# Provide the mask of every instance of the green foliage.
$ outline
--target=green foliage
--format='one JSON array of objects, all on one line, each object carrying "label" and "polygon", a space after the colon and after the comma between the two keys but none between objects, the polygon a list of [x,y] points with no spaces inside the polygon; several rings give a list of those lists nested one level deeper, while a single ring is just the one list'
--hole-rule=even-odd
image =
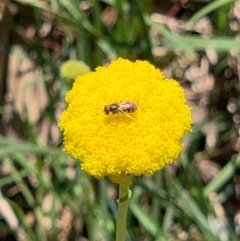
[{"label": "green foliage", "polygon": [[[15,109],[12,113],[16,122],[8,122],[3,118],[3,131],[6,136],[0,136],[0,239],[32,241],[79,240],[84,237],[90,240],[114,240],[117,200],[116,187],[107,180],[93,180],[79,169],[79,163],[66,156],[62,150],[60,134],[54,136],[59,114],[64,108],[64,97],[71,85],[60,78],[60,65],[70,59],[80,60],[88,64],[92,69],[120,56],[130,59],[146,59],[161,67],[170,66],[167,72],[174,78],[198,62],[201,56],[207,56],[207,50],[214,49],[219,60],[208,68],[215,79],[216,90],[204,92],[198,100],[199,92],[195,92],[192,101],[202,103],[207,99],[205,108],[209,110],[205,118],[193,126],[193,132],[186,137],[186,146],[177,163],[152,176],[134,178],[127,225],[127,240],[209,240],[214,241],[239,240],[239,233],[234,231],[233,218],[235,209],[229,210],[228,202],[235,200],[233,206],[240,200],[236,193],[239,182],[240,157],[235,146],[239,122],[233,121],[239,116],[239,110],[229,111],[228,106],[235,97],[239,102],[239,87],[234,88],[236,82],[226,83],[227,77],[222,78],[224,71],[228,71],[239,80],[237,64],[240,45],[235,32],[229,29],[229,10],[233,8],[235,0],[210,1],[195,9],[195,13],[186,15],[184,26],[176,31],[162,21],[155,21],[152,15],[152,10],[162,5],[167,8],[168,4],[160,1],[115,0],[73,1],[61,0],[57,1],[18,0],[6,2],[6,9],[19,9],[14,18],[28,17],[35,34],[27,36],[25,29],[26,23],[18,22],[12,17],[13,24],[5,27],[6,34],[10,30],[17,43],[10,40],[7,44],[1,39],[1,49],[5,50],[9,56],[13,55],[22,62],[31,61],[31,67],[25,72],[40,69],[41,75],[34,75],[24,88],[21,111]],[[30,85],[34,87],[43,83],[48,101],[39,111],[39,119],[34,122],[24,99]],[[206,181],[199,171],[199,163],[207,158],[219,163],[221,170]],[[214,24],[213,34],[194,33],[197,21],[207,16]],[[205,128],[214,122],[216,143],[211,146],[207,144],[211,136]],[[47,128],[47,139],[43,142],[39,135],[39,126]],[[18,134],[18,141],[11,138],[8,126],[13,126]],[[226,158],[217,154],[225,149],[226,144],[232,146]],[[8,107],[7,103],[0,109],[3,117],[8,116]],[[182,76],[183,86],[193,85],[195,82],[188,83],[188,79]],[[45,24],[51,29],[47,34],[43,34]],[[222,95],[222,90],[231,84],[231,88]],[[165,54],[156,54],[156,49],[163,49]],[[19,75],[24,74],[17,68]],[[167,9],[162,12],[167,16]],[[10,11],[9,16],[14,13]],[[219,105],[225,103],[224,107]]]}]

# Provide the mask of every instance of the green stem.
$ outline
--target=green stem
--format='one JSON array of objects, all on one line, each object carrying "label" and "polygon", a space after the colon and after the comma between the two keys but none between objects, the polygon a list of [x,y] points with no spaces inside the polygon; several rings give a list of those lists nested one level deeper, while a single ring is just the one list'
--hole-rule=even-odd
[{"label": "green stem", "polygon": [[128,207],[128,199],[129,186],[127,185],[120,184],[119,189],[119,204],[118,209],[117,224],[116,237],[116,241],[123,241],[125,240],[126,230],[126,223]]}]

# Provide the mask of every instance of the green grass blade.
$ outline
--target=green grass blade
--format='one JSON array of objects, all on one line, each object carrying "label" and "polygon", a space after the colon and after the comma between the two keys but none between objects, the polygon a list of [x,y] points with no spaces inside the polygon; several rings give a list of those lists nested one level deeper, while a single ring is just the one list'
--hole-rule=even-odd
[{"label": "green grass blade", "polygon": [[[235,37],[224,37],[218,36],[210,37],[192,36],[179,36],[178,38],[180,42],[183,42],[189,46],[193,51],[203,50],[203,51],[209,48],[216,49],[214,50],[225,52],[236,51],[240,52],[240,42],[239,40],[234,38]],[[176,46],[171,43],[166,43],[166,47],[174,49]]]},{"label": "green grass blade", "polygon": [[232,178],[238,167],[239,169],[240,167],[240,155],[238,155],[236,159],[237,160],[232,160],[227,163],[221,170],[213,180],[205,187],[203,191],[205,196],[207,197],[208,196],[213,192],[217,192],[220,188],[222,188],[225,183],[231,178]]},{"label": "green grass blade", "polygon": [[[184,52],[188,54],[194,54],[194,50],[193,46],[186,42],[184,39],[177,35],[173,34],[168,30],[167,31],[166,27],[159,23],[153,21],[149,16],[145,16],[144,18],[147,25],[151,27],[153,27],[162,35],[165,40],[166,43],[169,43],[170,46],[174,46],[175,49],[180,49]],[[168,47],[167,45],[163,47]]]},{"label": "green grass blade", "polygon": [[44,154],[65,156],[67,157],[67,155],[59,148],[50,147],[42,145],[43,146],[38,146],[28,142],[24,142],[14,141],[8,139],[0,135],[0,157],[5,157],[15,152],[21,152],[25,153],[27,152],[37,154]]},{"label": "green grass blade", "polygon": [[18,171],[14,166],[10,160],[8,159],[10,158],[5,158],[4,165],[9,169],[10,173],[11,176],[13,180],[17,185],[22,194],[25,198],[25,199],[30,207],[33,207],[35,203],[35,200],[31,192],[25,183],[24,183],[22,178]]},{"label": "green grass blade", "polygon": [[161,228],[156,224],[155,220],[153,220],[150,216],[138,203],[134,202],[131,200],[129,204],[130,208],[131,211],[134,215],[139,221],[141,224],[151,235],[156,236],[158,232]]},{"label": "green grass blade", "polygon": [[149,33],[148,27],[145,21],[144,14],[142,10],[139,5],[139,1],[135,0],[134,1],[135,9],[137,13],[136,15],[138,16],[140,24],[141,24],[141,29],[143,30],[144,38],[146,42],[147,48],[148,59],[151,61],[153,61],[152,48],[151,39]]},{"label": "green grass blade", "polygon": [[202,8],[189,19],[187,23],[187,26],[190,28],[200,19],[207,15],[208,14],[212,12],[218,8],[222,6],[231,2],[233,2],[236,0],[214,0],[216,1],[211,1],[209,4]]}]

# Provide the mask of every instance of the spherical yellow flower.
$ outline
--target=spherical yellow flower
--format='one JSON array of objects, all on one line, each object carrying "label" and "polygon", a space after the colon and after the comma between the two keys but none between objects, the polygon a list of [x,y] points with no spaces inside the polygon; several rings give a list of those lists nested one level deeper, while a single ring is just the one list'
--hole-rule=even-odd
[{"label": "spherical yellow flower", "polygon": [[[66,99],[68,106],[61,116],[59,125],[64,134],[64,150],[71,156],[80,160],[82,169],[91,175],[100,178],[107,176],[115,178],[130,174],[135,175],[152,174],[165,166],[177,158],[182,148],[182,138],[184,134],[190,131],[192,122],[190,110],[185,101],[183,90],[175,80],[169,79],[165,79],[162,72],[146,61],[139,61],[133,62],[120,58],[111,63],[108,67],[99,67],[94,71],[78,77],[74,83],[73,87],[67,94]],[[134,112],[126,112],[130,109]]]}]

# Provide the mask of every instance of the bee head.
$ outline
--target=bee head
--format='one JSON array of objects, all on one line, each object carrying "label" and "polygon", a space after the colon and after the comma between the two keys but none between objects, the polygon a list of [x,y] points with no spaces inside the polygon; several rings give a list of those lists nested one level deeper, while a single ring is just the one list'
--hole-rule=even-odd
[{"label": "bee head", "polygon": [[106,105],[104,108],[104,111],[107,116],[110,112],[110,106]]}]

